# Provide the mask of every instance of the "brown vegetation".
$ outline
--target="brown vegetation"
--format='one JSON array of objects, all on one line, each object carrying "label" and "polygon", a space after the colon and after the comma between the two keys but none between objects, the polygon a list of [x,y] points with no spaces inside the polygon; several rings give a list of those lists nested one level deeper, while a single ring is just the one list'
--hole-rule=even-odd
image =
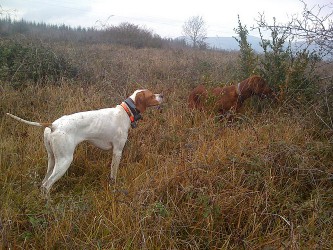
[{"label": "brown vegetation", "polygon": [[[237,80],[237,57],[234,53],[184,50],[139,49],[102,45],[81,45],[54,48],[68,56],[76,65],[80,72],[77,80],[60,79],[56,84],[30,85],[15,89],[7,82],[2,82],[3,90],[0,94],[0,229],[0,247],[15,249],[265,249],[329,249],[333,244],[332,236],[333,228],[332,220],[333,190],[332,180],[333,152],[331,128],[322,126],[325,112],[315,114],[311,104],[296,108],[287,102],[278,105],[262,102],[265,107],[246,105],[244,115],[240,115],[238,120],[231,124],[217,122],[204,114],[187,109],[187,98],[190,90],[200,82],[212,87]],[[39,187],[46,170],[47,159],[42,140],[42,130],[13,121],[4,115],[7,111],[35,121],[54,120],[62,115],[80,111],[113,106],[124,100],[130,92],[140,87],[147,87],[157,92],[163,91],[167,99],[162,110],[150,110],[143,116],[150,117],[139,122],[138,128],[131,130],[121,163],[117,185],[110,187],[108,181],[111,152],[99,150],[87,144],[79,145],[68,173],[56,183],[51,194],[53,201],[48,203],[40,197]]]}]

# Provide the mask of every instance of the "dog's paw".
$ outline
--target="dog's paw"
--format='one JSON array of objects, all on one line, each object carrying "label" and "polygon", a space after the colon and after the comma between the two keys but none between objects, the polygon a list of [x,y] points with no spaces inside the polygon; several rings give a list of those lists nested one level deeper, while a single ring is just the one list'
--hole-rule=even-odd
[{"label": "dog's paw", "polygon": [[43,186],[42,185],[40,189],[41,193],[41,197],[47,201],[51,201],[50,195],[46,188]]},{"label": "dog's paw", "polygon": [[114,186],[116,183],[116,179],[114,177],[110,177],[109,181],[109,185],[112,186]]}]

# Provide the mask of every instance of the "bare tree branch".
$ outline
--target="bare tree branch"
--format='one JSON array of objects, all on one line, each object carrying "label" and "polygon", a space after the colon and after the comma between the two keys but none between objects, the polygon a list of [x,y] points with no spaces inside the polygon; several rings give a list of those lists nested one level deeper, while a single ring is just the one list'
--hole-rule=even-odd
[{"label": "bare tree branch", "polygon": [[270,29],[273,27],[277,28],[281,31],[287,32],[288,35],[299,40],[303,40],[308,45],[316,45],[318,48],[320,53],[324,56],[328,55],[333,56],[333,5],[332,3],[325,5],[316,5],[311,8],[308,7],[306,3],[302,0],[299,1],[303,3],[303,9],[300,16],[297,15],[293,15],[288,23],[284,24],[277,24],[271,25],[266,22],[264,14],[259,14],[259,18],[257,22],[258,27],[253,27],[254,29],[259,28],[266,29]]},{"label": "bare tree branch", "polygon": [[202,17],[198,16],[195,16],[190,18],[185,22],[183,26],[183,35],[190,38],[192,45],[194,48],[206,46],[205,40],[206,38],[207,32],[206,25]]}]

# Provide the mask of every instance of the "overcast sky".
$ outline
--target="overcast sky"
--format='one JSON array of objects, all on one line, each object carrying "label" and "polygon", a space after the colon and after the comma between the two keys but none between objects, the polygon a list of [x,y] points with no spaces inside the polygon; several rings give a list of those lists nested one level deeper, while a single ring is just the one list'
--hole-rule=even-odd
[{"label": "overcast sky", "polygon": [[[257,0],[253,1],[245,0],[168,0],[164,1],[152,0],[0,0],[0,5],[2,9],[2,13],[9,13],[13,19],[23,19],[29,21],[44,22],[50,24],[65,24],[74,27],[93,27],[100,28],[104,25],[117,25],[122,22],[127,22],[143,26],[153,31],[163,37],[167,37],[174,38],[182,35],[182,27],[185,21],[194,16],[202,16],[207,26],[207,36],[213,37],[220,36],[231,36],[235,35],[234,28],[237,28],[237,15],[239,15],[242,23],[249,28],[253,26],[260,13],[264,13],[267,20],[271,21],[273,17],[276,17],[277,21],[282,23],[290,20],[291,16],[295,14],[300,14],[304,5],[300,0]],[[330,0],[303,0],[310,7],[317,5],[323,5],[332,4]]]}]

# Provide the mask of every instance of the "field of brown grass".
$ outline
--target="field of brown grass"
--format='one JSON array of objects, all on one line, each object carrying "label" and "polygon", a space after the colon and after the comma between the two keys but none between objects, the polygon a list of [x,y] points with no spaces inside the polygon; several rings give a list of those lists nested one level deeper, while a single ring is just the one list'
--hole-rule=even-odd
[{"label": "field of brown grass", "polygon": [[[258,105],[245,105],[241,115],[232,123],[220,122],[205,114],[189,110],[186,101],[190,89],[197,84],[219,85],[237,81],[237,54],[228,52],[180,50],[138,49],[92,45],[86,46],[58,47],[82,70],[77,81],[62,80],[56,83],[14,89],[4,82],[0,98],[0,248],[9,249],[330,249],[333,245],[333,179],[333,139],[331,131],[325,127],[312,106],[295,107],[286,102],[277,104],[267,100]],[[137,128],[130,131],[129,138],[124,150],[116,186],[109,186],[108,177],[110,173],[111,151],[103,151],[84,143],[77,148],[70,169],[54,186],[51,192],[52,201],[47,202],[41,197],[39,187],[46,171],[47,158],[42,139],[44,130],[20,123],[4,115],[7,111],[33,121],[52,121],[65,114],[81,111],[114,106],[120,103],[134,90],[143,87],[166,94],[166,101],[161,110],[152,108],[145,113]]]}]

